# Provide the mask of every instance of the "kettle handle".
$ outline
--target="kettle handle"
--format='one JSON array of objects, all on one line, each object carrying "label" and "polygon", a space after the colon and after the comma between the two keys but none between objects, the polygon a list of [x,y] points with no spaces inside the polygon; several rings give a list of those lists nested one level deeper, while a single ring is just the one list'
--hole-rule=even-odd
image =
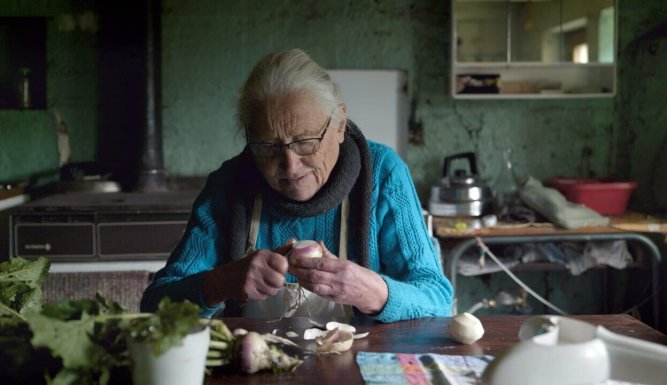
[{"label": "kettle handle", "polygon": [[444,163],[443,168],[442,177],[448,177],[450,169],[450,165],[453,160],[460,159],[467,159],[468,163],[469,163],[470,171],[472,175],[477,175],[477,171],[476,158],[474,152],[464,152],[466,153],[461,153],[448,156],[444,157]]}]

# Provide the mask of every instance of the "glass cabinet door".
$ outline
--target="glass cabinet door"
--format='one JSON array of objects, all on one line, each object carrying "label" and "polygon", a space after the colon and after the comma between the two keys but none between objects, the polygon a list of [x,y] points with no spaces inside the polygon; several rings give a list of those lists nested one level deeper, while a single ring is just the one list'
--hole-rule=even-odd
[{"label": "glass cabinet door", "polygon": [[452,0],[452,96],[461,98],[502,97],[605,97],[614,96],[616,75],[615,56],[617,17],[615,10],[617,0]]},{"label": "glass cabinet door", "polygon": [[456,16],[456,61],[461,62],[507,62],[507,28],[508,24],[507,5],[505,1],[482,0],[482,1],[454,1]]},{"label": "glass cabinet door", "polygon": [[532,62],[553,63],[561,61],[560,48],[560,43],[557,38],[553,39],[553,34],[560,30],[561,20],[561,1],[511,1],[509,6],[510,18],[510,33],[511,54],[509,62]]},{"label": "glass cabinet door", "polygon": [[590,0],[585,2],[580,0],[562,0],[563,12],[560,35],[562,44],[562,61],[578,63],[612,63],[614,58],[614,25],[615,21],[613,0]]}]

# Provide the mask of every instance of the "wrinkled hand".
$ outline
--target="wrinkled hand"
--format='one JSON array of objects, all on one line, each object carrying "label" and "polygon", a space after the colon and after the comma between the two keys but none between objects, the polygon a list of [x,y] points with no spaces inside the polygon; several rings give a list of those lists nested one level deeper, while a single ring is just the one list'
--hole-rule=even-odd
[{"label": "wrinkled hand", "polygon": [[262,300],[275,294],[283,285],[288,268],[288,263],[285,255],[291,248],[294,241],[290,240],[289,242],[273,250],[260,249],[255,251],[241,260],[222,265],[206,273],[203,284],[204,296],[206,302],[209,306],[213,306],[227,299],[246,300]]},{"label": "wrinkled hand", "polygon": [[369,314],[379,313],[387,302],[388,290],[386,283],[378,274],[355,263],[345,260],[340,260],[320,242],[323,252],[323,258],[290,257],[289,272],[296,276],[301,286],[321,296],[337,303],[355,306],[364,313]]}]

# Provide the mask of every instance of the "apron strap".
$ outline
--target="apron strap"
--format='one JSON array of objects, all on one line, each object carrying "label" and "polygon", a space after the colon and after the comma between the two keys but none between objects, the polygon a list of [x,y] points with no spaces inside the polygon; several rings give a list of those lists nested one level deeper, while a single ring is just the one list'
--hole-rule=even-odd
[{"label": "apron strap", "polygon": [[246,244],[246,253],[249,254],[253,252],[256,248],[257,241],[263,203],[263,199],[262,195],[258,193],[255,196],[251,221],[249,235]]},{"label": "apron strap", "polygon": [[[261,215],[263,203],[263,196],[258,193],[255,196],[249,234],[246,245],[246,255],[253,253],[256,249],[256,245],[258,237],[259,227],[261,220]],[[264,300],[265,301],[256,301],[258,305],[261,309],[264,314],[271,314],[268,302]]]},{"label": "apron strap", "polygon": [[[246,244],[246,255],[251,253],[256,249],[263,202],[263,196],[259,193],[255,195],[249,234]],[[349,215],[349,196],[346,196],[341,204],[341,216],[339,240],[339,246],[338,257],[343,260],[347,260],[348,221]],[[352,317],[353,313],[352,306],[348,305],[336,304],[340,306],[346,317]],[[258,301],[260,308],[268,315],[270,311],[268,307],[266,301]]]},{"label": "apron strap", "polygon": [[347,260],[347,248],[348,228],[349,206],[349,196],[346,196],[342,202],[341,209],[341,220],[340,225],[339,244],[338,257],[343,260]]},{"label": "apron strap", "polygon": [[[341,205],[341,219],[340,223],[339,246],[338,255],[339,259],[343,260],[347,260],[348,231],[349,205],[349,196],[346,196],[343,201]],[[350,317],[354,316],[352,306],[350,305],[337,304],[337,306],[340,306],[342,310],[346,317]]]}]

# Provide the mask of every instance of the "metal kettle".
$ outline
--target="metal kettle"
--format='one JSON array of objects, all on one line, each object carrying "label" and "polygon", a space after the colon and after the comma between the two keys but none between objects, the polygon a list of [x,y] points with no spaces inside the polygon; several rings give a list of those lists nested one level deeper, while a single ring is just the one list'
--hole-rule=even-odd
[{"label": "metal kettle", "polygon": [[[466,152],[445,157],[443,167],[441,183],[432,187],[430,205],[429,209],[433,215],[456,217],[479,217],[487,214],[492,209],[492,194],[491,190],[478,175],[475,154],[471,152]],[[453,161],[460,159],[467,160],[469,171],[462,169],[452,170]]]}]

